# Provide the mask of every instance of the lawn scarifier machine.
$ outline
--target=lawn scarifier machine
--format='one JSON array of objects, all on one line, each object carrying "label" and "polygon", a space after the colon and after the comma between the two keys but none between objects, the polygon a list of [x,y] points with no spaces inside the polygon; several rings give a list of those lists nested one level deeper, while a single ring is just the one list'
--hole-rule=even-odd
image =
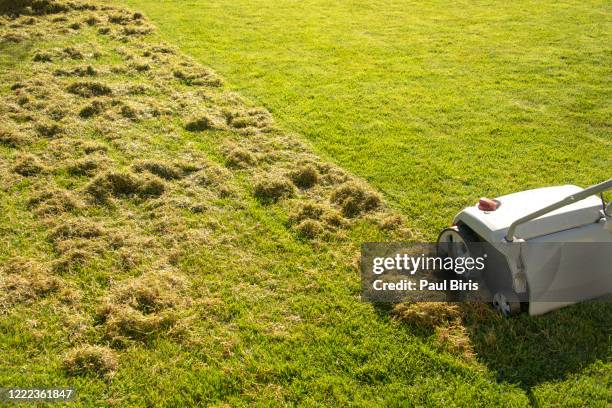
[{"label": "lawn scarifier machine", "polygon": [[[612,294],[612,201],[606,204],[603,193],[612,189],[612,178],[604,182],[584,189],[574,185],[569,185],[541,188],[510,194],[493,199],[482,198],[477,205],[463,209],[455,218],[452,227],[443,230],[438,237],[438,252],[440,256],[465,257],[482,255],[484,246],[490,248],[486,267],[481,276],[487,284],[494,307],[507,316],[526,310],[532,315],[538,315],[571,304]],[[440,254],[441,244],[449,243],[446,253]]]}]

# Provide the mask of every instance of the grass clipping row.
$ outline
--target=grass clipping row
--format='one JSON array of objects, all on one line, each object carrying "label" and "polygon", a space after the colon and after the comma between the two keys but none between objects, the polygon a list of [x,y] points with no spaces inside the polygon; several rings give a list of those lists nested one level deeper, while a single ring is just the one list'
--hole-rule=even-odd
[{"label": "grass clipping row", "polygon": [[[40,0],[0,2],[2,23],[3,39],[47,38],[52,42],[88,32],[100,41],[83,38],[83,44],[46,46],[43,41],[28,54],[32,64],[19,77],[1,101],[0,146],[9,153],[2,169],[29,188],[24,195],[25,208],[33,213],[49,250],[41,264],[21,264],[0,275],[2,306],[7,309],[19,302],[35,302],[79,285],[70,285],[87,266],[101,264],[114,257],[107,280],[112,284],[82,308],[95,311],[91,331],[96,333],[90,344],[75,343],[64,359],[64,368],[70,375],[92,375],[109,378],[118,370],[118,352],[129,345],[151,345],[161,336],[179,338],[184,332],[193,302],[189,278],[176,269],[175,254],[183,252],[193,225],[183,218],[184,208],[199,216],[225,198],[234,199],[233,174],[244,175],[248,182],[237,195],[251,196],[264,205],[291,202],[288,226],[301,238],[314,239],[349,227],[351,220],[384,207],[379,194],[336,167],[322,162],[294,139],[275,127],[269,111],[250,106],[237,96],[221,89],[222,82],[213,72],[186,59],[170,47],[150,44],[145,38],[150,29],[141,14],[85,2]],[[223,166],[199,159],[196,151],[186,144],[181,152],[159,150],[157,135],[169,142],[176,132],[207,132],[202,138],[222,133],[234,143],[225,151],[221,148]],[[178,126],[170,129],[142,131],[149,119]],[[107,56],[114,53],[121,62],[109,64]],[[234,201],[222,211],[241,204]],[[156,258],[144,266],[141,262]]]}]

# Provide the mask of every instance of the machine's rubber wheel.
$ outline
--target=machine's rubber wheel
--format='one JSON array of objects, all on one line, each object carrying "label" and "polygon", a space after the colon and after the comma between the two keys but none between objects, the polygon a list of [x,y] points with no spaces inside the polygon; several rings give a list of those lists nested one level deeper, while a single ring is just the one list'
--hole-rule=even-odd
[{"label": "machine's rubber wheel", "polygon": [[502,292],[496,292],[493,297],[493,306],[501,313],[506,317],[514,316],[521,312],[521,303],[518,297],[514,292],[509,292],[506,291]]},{"label": "machine's rubber wheel", "polygon": [[[440,257],[450,257],[454,258],[465,257],[475,257],[479,255],[474,253],[474,248],[469,244],[471,243],[479,241],[478,236],[469,229],[464,227],[453,226],[442,230],[437,239],[437,255]],[[461,275],[468,277],[470,276],[470,270]]]}]

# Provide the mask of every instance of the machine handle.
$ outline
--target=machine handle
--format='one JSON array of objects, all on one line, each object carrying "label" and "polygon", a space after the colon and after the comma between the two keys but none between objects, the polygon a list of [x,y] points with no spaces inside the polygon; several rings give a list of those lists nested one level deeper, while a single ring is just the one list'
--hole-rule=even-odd
[{"label": "machine handle", "polygon": [[524,223],[539,217],[543,215],[563,207],[585,199],[593,195],[612,189],[612,178],[587,188],[577,193],[571,195],[559,201],[516,220],[510,226],[505,238],[509,242],[513,242],[517,237],[514,236],[515,231],[518,226]]}]

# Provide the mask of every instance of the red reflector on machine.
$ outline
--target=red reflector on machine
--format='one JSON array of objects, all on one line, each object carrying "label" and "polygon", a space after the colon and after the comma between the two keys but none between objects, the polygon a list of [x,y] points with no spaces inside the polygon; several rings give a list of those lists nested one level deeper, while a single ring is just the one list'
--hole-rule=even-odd
[{"label": "red reflector on machine", "polygon": [[481,198],[479,201],[478,205],[478,209],[482,211],[494,211],[499,207],[499,203],[498,201],[487,198]]}]

